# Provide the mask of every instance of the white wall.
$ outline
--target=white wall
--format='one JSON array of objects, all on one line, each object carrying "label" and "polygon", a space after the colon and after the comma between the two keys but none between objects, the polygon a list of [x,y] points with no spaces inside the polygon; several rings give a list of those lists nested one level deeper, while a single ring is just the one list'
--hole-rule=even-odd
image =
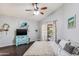
[{"label": "white wall", "polygon": [[[59,39],[63,39],[70,40],[75,42],[79,42],[79,4],[75,3],[76,4],[72,3],[73,4],[65,4],[60,8],[53,13],[43,20],[40,22],[43,23],[50,21],[57,20],[57,38]],[[69,30],[67,26],[69,25],[68,24],[68,18],[74,16],[76,13],[76,28],[70,29]]]},{"label": "white wall", "polygon": [[[58,39],[62,39],[62,34],[63,36],[62,31],[62,21],[64,17],[63,16],[63,8],[60,7],[57,11],[47,17],[43,20],[40,21],[40,25],[41,23],[40,28],[42,25],[43,24],[49,22],[54,22],[52,21],[57,20],[57,37]],[[40,30],[40,32],[41,32],[41,31]],[[41,37],[41,34],[40,35]]]},{"label": "white wall", "polygon": [[[75,42],[79,42],[79,4],[75,3],[73,4],[65,4],[64,7],[64,19],[63,24],[64,32],[63,30],[64,36],[64,38],[68,40],[71,40]],[[69,18],[75,15],[76,13],[76,28],[70,29],[68,29],[67,24],[68,18]]]},{"label": "white wall", "polygon": [[29,29],[28,34],[30,38],[32,42],[33,41],[37,40],[38,36],[38,33],[34,31],[37,29],[38,29],[37,21],[36,23],[33,19],[33,21],[25,19],[18,18],[16,17],[4,16],[0,16],[0,29],[2,24],[3,25],[5,23],[9,24],[10,26],[9,30],[7,34],[7,36],[5,32],[0,32],[0,47],[4,46],[13,45],[14,45],[14,42],[15,38],[14,40],[15,36],[15,31],[18,27],[19,29],[19,23],[20,25],[21,21],[26,21],[29,25],[28,31]]}]

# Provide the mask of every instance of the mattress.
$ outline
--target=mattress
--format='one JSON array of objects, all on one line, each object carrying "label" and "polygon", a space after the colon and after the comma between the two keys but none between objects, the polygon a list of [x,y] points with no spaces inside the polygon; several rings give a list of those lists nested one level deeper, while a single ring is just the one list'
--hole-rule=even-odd
[{"label": "mattress", "polygon": [[33,43],[33,45],[25,52],[23,56],[54,56],[55,55],[53,49],[50,45],[50,41],[35,41],[37,42]]}]

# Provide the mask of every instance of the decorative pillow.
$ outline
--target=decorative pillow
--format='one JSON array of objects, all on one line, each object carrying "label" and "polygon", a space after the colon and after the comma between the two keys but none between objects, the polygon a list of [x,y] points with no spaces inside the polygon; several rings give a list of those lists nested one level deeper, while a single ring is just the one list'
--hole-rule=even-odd
[{"label": "decorative pillow", "polygon": [[61,48],[65,48],[64,47],[68,42],[69,44],[69,41],[63,40],[62,40],[59,42],[59,46],[60,44]]},{"label": "decorative pillow", "polygon": [[74,48],[73,53],[74,54],[79,55],[79,46],[78,48]]},{"label": "decorative pillow", "polygon": [[59,44],[61,40],[58,40],[58,44]]},{"label": "decorative pillow", "polygon": [[59,42],[62,40],[58,39],[60,40],[55,40],[56,43],[59,44]]},{"label": "decorative pillow", "polygon": [[70,45],[71,44],[66,44],[64,48],[64,50],[71,54],[73,54],[73,51],[75,47]]}]

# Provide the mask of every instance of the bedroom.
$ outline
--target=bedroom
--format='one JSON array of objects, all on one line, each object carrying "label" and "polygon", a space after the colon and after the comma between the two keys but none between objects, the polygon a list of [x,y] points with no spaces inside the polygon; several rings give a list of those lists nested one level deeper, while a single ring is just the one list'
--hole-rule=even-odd
[{"label": "bedroom", "polygon": [[[75,55],[79,55],[79,50],[76,52],[75,53],[77,54],[69,54],[73,52],[72,51],[68,51],[68,49],[66,53],[63,49],[65,49],[64,46],[65,46],[67,42],[73,46],[72,48],[76,49],[73,47],[75,46],[78,50],[79,48],[78,43],[79,43],[79,39],[78,41],[79,35],[78,37],[79,33],[78,32],[79,26],[78,27],[79,23],[78,25],[79,20],[78,22],[79,16],[78,18],[79,12],[79,6],[78,8],[79,4],[79,3],[34,3],[36,4],[28,3],[0,3],[0,55],[24,55],[24,56],[28,54],[29,56],[29,54],[36,55],[54,56],[62,56],[67,55],[65,56]],[[44,24],[48,25],[47,24],[51,22],[53,22],[54,23],[55,31],[54,35],[53,40],[51,40],[47,41],[47,35],[46,33],[47,29],[44,34],[45,34],[45,38],[43,35],[42,37],[42,33],[41,28],[43,24]],[[22,45],[18,45],[20,44],[15,41],[19,39],[16,39],[18,35],[16,35],[16,30],[18,29],[24,29],[28,30],[27,33],[28,34],[26,38],[29,37],[27,41],[27,42],[21,40],[21,41],[18,42],[23,43],[24,43],[24,42],[28,44]],[[73,22],[76,23],[72,26],[73,25],[69,25],[72,27],[68,28],[68,20],[72,18],[74,18],[74,20],[77,20]],[[61,40],[59,44],[60,46],[61,44],[62,48],[61,50],[57,44],[57,42],[60,40]],[[39,11],[42,12],[37,15],[38,14],[33,14],[34,12],[35,11]],[[43,7],[45,6],[44,10],[39,10],[42,9],[42,5]],[[56,21],[56,25],[54,22],[54,21]],[[39,48],[40,50],[40,55],[39,52]],[[30,43],[28,43],[29,41],[30,39]],[[51,50],[52,48],[53,50],[53,51]],[[4,25],[9,25],[7,26]],[[21,36],[24,37],[26,36]],[[56,47],[54,48],[51,47]],[[41,52],[44,51],[43,53]],[[61,52],[58,51],[63,51]],[[6,31],[5,29],[6,27]],[[50,46],[50,50],[49,48]],[[22,53],[21,51],[22,49]],[[37,55],[36,53],[37,51]],[[44,39],[46,40],[43,40]],[[44,49],[45,48],[47,49]],[[54,51],[55,50],[57,51]],[[30,52],[31,51],[33,52]]]}]

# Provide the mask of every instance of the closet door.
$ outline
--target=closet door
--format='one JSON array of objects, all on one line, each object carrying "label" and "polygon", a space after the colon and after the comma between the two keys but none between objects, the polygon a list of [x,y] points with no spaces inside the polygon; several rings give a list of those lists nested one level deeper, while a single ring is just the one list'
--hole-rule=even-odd
[{"label": "closet door", "polygon": [[43,24],[42,27],[42,31],[41,29],[42,33],[42,40],[47,40],[47,24]]}]

